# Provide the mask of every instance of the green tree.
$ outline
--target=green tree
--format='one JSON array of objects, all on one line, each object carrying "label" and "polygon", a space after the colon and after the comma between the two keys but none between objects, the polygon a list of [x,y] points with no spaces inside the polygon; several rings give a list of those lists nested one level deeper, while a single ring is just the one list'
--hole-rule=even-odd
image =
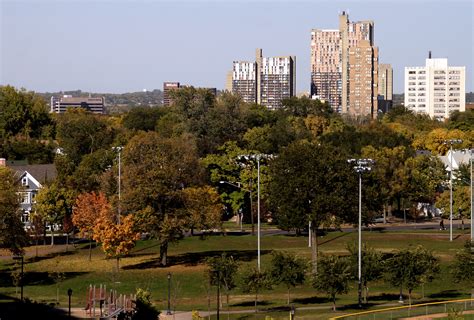
[{"label": "green tree", "polygon": [[184,205],[189,219],[186,226],[191,229],[192,235],[195,228],[200,230],[220,228],[222,224],[221,220],[222,216],[223,206],[220,200],[219,195],[215,189],[208,186],[202,187],[191,187],[183,190],[184,196]]},{"label": "green tree", "polygon": [[43,186],[39,191],[36,197],[36,202],[33,209],[42,217],[42,220],[51,226],[51,245],[54,246],[54,225],[60,225],[66,216],[71,215],[73,205],[75,197],[74,192],[58,185],[57,183],[54,183],[49,186]]},{"label": "green tree", "polygon": [[23,254],[23,249],[28,243],[28,239],[21,220],[20,202],[20,198],[18,194],[21,190],[17,179],[9,168],[4,167],[0,167],[0,246],[7,249],[15,255]]},{"label": "green tree", "polygon": [[432,252],[420,246],[414,248],[402,249],[394,253],[392,257],[386,261],[386,273],[387,279],[392,285],[400,288],[400,296],[404,287],[408,288],[409,303],[411,306],[411,296],[413,289],[426,282],[427,281],[432,281],[439,270],[439,264],[438,259],[434,256]]},{"label": "green tree", "polygon": [[135,107],[125,114],[122,121],[124,127],[128,129],[133,130],[151,131],[155,129],[156,124],[159,119],[164,113],[163,108],[151,107]]},{"label": "green tree", "polygon": [[275,251],[272,254],[271,268],[269,272],[272,280],[276,284],[284,284],[287,288],[287,304],[290,305],[290,289],[295,287],[295,286],[303,284],[305,280],[305,275],[307,267],[307,262],[303,259],[298,257],[293,254],[285,252]]},{"label": "green tree", "polygon": [[347,258],[334,255],[329,255],[327,256],[322,256],[318,262],[319,265],[317,274],[314,274],[313,283],[312,282],[313,287],[319,291],[327,294],[333,303],[333,311],[336,311],[336,296],[342,294],[348,293],[349,289],[349,281],[351,278],[351,267]]},{"label": "green tree", "polygon": [[163,266],[167,264],[168,243],[179,240],[182,236],[187,222],[187,215],[184,209],[184,194],[183,190],[189,187],[200,185],[202,180],[202,170],[194,141],[188,136],[165,138],[154,132],[143,132],[132,138],[123,150],[123,162],[122,207],[125,213],[134,215],[138,229],[142,232],[148,232],[160,241],[160,260]]},{"label": "green tree", "polygon": [[224,289],[226,296],[226,302],[228,310],[229,308],[229,297],[230,291],[236,287],[236,277],[239,266],[232,256],[227,256],[225,252],[219,257],[215,257],[207,259],[207,264],[209,268],[208,275],[210,280],[210,284],[218,288],[218,294],[220,294],[220,290]]},{"label": "green tree", "polygon": [[[366,304],[368,301],[368,291],[369,293],[368,283],[382,278],[384,270],[382,260],[382,254],[378,252],[364,244],[361,251],[361,281],[364,288],[365,293],[364,298]],[[348,245],[348,250],[350,253],[350,262],[352,269],[352,277],[358,280],[358,249],[355,244]]]},{"label": "green tree", "polygon": [[[347,163],[348,156],[332,146],[303,142],[295,143],[284,149],[282,153],[272,163],[270,167],[270,180],[268,188],[269,199],[274,215],[275,220],[279,227],[285,230],[296,230],[311,223],[312,242],[312,255],[313,271],[317,272],[317,255],[318,251],[317,234],[318,229],[323,226],[338,226],[344,221],[353,222],[356,216],[355,211],[357,207],[357,192],[356,175]],[[363,200],[364,204],[369,203]]]},{"label": "green tree", "polygon": [[255,293],[255,312],[258,312],[258,295],[260,291],[265,289],[270,290],[272,287],[272,282],[269,273],[265,271],[260,271],[253,267],[242,274],[240,287],[244,293]]},{"label": "green tree", "polygon": [[[462,223],[462,228],[464,231],[464,219],[469,218],[470,214],[471,199],[470,198],[470,187],[465,186],[453,187],[453,215],[459,212]],[[451,191],[447,190],[440,194],[436,201],[436,205],[441,211],[444,218],[449,218],[450,212],[450,192]]]},{"label": "green tree", "polygon": [[455,259],[452,265],[452,271],[453,277],[455,282],[460,283],[464,282],[471,286],[471,298],[474,298],[474,242],[466,241],[464,245],[463,249],[456,252]]},{"label": "green tree", "polygon": [[107,121],[107,118],[102,117],[80,109],[68,110],[66,113],[57,115],[57,140],[65,155],[73,164],[77,165],[81,162],[83,155],[90,154],[100,149],[109,149],[114,138],[115,132],[112,127]]}]

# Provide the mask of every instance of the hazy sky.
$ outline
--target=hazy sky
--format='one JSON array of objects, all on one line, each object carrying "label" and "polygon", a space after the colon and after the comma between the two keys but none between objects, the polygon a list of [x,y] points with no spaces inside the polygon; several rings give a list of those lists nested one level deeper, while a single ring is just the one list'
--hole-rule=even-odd
[{"label": "hazy sky", "polygon": [[314,28],[333,29],[338,28],[338,14],[343,10],[349,12],[350,21],[373,20],[375,25],[375,43],[380,49],[380,63],[391,63],[394,70],[394,93],[403,93],[403,74],[405,66],[423,66],[430,49],[435,57],[448,57],[450,65],[466,66],[466,91],[473,91],[474,45],[473,33],[474,1],[422,1],[418,0],[388,1],[235,1],[158,1],[144,0],[130,1],[0,0],[0,85],[8,84],[36,91],[80,90],[98,92],[124,92],[161,89],[163,81],[178,81],[188,85],[224,88],[227,71],[231,69],[233,60],[252,60],[257,47],[262,48],[264,56],[297,55],[297,91],[309,91],[310,67],[310,30]]}]

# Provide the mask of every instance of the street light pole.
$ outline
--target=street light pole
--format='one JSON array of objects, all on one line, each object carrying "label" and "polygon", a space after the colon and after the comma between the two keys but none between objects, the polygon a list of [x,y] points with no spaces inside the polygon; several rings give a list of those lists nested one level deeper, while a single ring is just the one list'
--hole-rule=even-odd
[{"label": "street light pole", "polygon": [[463,141],[460,139],[449,139],[442,142],[445,144],[449,144],[450,146],[450,162],[449,160],[450,166],[450,214],[449,218],[450,224],[450,241],[453,241],[453,189],[453,144],[461,144]]},{"label": "street light pole", "polygon": [[171,273],[169,273],[167,274],[168,284],[168,300],[167,313],[165,314],[170,315],[171,315],[170,297],[171,285]]},{"label": "street light pole", "polygon": [[359,198],[358,234],[358,303],[359,307],[362,307],[362,257],[361,246],[362,222],[362,173],[366,171],[371,171],[371,165],[375,162],[371,159],[349,159],[348,162],[352,164],[355,164],[354,169],[358,174],[359,178]]},{"label": "street light pole", "polygon": [[259,273],[261,268],[261,261],[260,257],[261,257],[260,251],[261,247],[261,241],[260,218],[260,161],[263,159],[269,159],[273,158],[273,155],[265,154],[253,154],[249,155],[244,155],[238,156],[238,159],[252,160],[256,160],[257,164],[257,263]]},{"label": "street light pole", "polygon": [[121,206],[121,152],[123,148],[123,146],[119,146],[117,147],[113,147],[113,150],[117,152],[118,152],[118,215],[117,220],[118,224],[120,224]]}]

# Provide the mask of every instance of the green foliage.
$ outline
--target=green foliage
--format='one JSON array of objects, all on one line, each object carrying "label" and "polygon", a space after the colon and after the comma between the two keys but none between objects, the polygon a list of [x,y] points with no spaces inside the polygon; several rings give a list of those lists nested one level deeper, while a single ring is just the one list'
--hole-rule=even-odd
[{"label": "green foliage", "polygon": [[450,113],[450,117],[448,123],[448,129],[457,129],[468,132],[473,132],[474,130],[474,110],[470,109],[463,112],[457,111],[457,110]]},{"label": "green foliage", "polygon": [[0,247],[5,248],[12,252],[15,255],[23,254],[23,249],[28,243],[27,236],[20,218],[21,217],[20,204],[20,198],[17,193],[21,190],[18,181],[13,172],[9,169],[4,167],[0,167]]},{"label": "green foliage", "polygon": [[333,303],[333,310],[336,311],[336,296],[342,294],[348,293],[349,289],[349,281],[351,278],[351,266],[347,258],[334,255],[328,255],[326,256],[322,256],[318,263],[318,273],[314,275],[312,284],[314,288],[321,292],[326,293]]},{"label": "green foliage", "polygon": [[162,108],[152,107],[135,107],[125,114],[122,121],[124,127],[131,130],[136,130],[151,131],[155,129],[156,124],[160,117],[164,114],[164,110]]},{"label": "green foliage", "polygon": [[211,285],[221,288],[224,288],[226,292],[233,290],[236,286],[236,277],[239,266],[232,256],[227,256],[225,252],[219,257],[212,257],[207,260],[207,264],[209,268],[208,273]]},{"label": "green foliage", "polygon": [[160,312],[152,305],[151,300],[151,293],[147,290],[140,288],[136,288],[136,298],[134,302],[134,306],[133,311],[129,312],[121,313],[118,318],[120,320],[155,320],[159,318]]},{"label": "green foliage", "polygon": [[53,162],[54,156],[54,151],[53,144],[51,143],[46,144],[33,139],[26,140],[12,137],[0,144],[0,155],[5,158],[11,160],[22,160],[26,159],[29,164],[48,164]]},{"label": "green foliage", "polygon": [[110,149],[112,143],[114,138],[114,130],[107,122],[106,118],[85,111],[81,109],[69,110],[66,113],[57,115],[57,138],[59,145],[63,150],[66,157],[77,166],[81,161],[83,156],[94,152],[100,149]]},{"label": "green foliage", "polygon": [[305,275],[307,268],[307,261],[301,258],[299,258],[293,254],[284,252],[277,251],[273,251],[272,255],[271,268],[269,272],[272,280],[275,284],[284,284],[287,288],[288,292],[288,296],[287,303],[290,304],[290,288],[303,284],[305,280]]},{"label": "green foliage", "polygon": [[463,249],[457,251],[455,256],[455,260],[452,266],[452,272],[455,282],[465,282],[469,283],[474,288],[474,243],[467,240],[464,245]]},{"label": "green foliage", "polygon": [[[465,186],[461,186],[453,188],[453,215],[460,213],[460,218],[464,219],[469,217],[470,213],[471,200],[470,197],[470,188]],[[446,190],[438,197],[436,201],[436,205],[442,212],[444,218],[449,218],[450,212],[450,191]]]},{"label": "green foliage", "polygon": [[269,290],[272,288],[272,281],[269,273],[265,271],[260,271],[253,267],[242,273],[240,285],[242,292],[247,293],[256,293],[255,303],[257,304],[258,297],[258,293],[262,290],[266,289]]},{"label": "green foliage", "polygon": [[432,252],[420,246],[415,247],[417,248],[402,249],[394,253],[392,257],[386,261],[386,272],[387,280],[394,286],[402,288],[405,287],[409,290],[409,299],[411,304],[411,291],[423,283],[432,281],[440,269],[438,259],[434,256]]}]

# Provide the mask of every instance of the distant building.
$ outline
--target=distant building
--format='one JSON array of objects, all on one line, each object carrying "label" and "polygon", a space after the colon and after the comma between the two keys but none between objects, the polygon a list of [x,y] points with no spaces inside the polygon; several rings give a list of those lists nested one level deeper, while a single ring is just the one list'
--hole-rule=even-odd
[{"label": "distant building", "polygon": [[388,112],[391,108],[393,104],[393,70],[391,64],[379,64],[378,67],[378,110],[384,113]]},{"label": "distant building", "polygon": [[175,90],[180,88],[180,83],[178,82],[164,82],[163,85],[163,106],[168,106],[172,104],[172,99],[170,96],[170,92],[171,90]]},{"label": "distant building", "polygon": [[272,109],[276,109],[282,107],[282,100],[296,95],[296,56],[263,57],[261,49],[256,49],[256,62],[244,61],[234,61],[232,72],[232,92],[240,95],[245,102],[260,104]]},{"label": "distant building", "polygon": [[73,97],[70,95],[65,95],[61,97],[51,97],[50,106],[50,113],[64,113],[69,108],[81,108],[96,114],[104,114],[104,97]]},{"label": "distant building", "polygon": [[448,65],[448,59],[431,59],[431,51],[424,67],[405,67],[405,80],[404,103],[405,107],[417,113],[422,113],[427,114],[431,117],[440,120],[448,118],[451,112],[456,110],[461,112],[465,111],[465,67],[456,67]]},{"label": "distant building", "polygon": [[374,26],[373,21],[350,22],[347,14],[343,11],[339,18],[339,29],[312,29],[311,34],[311,97],[328,102],[336,112],[358,115],[368,115],[375,116],[377,109],[377,90],[378,50],[374,45]]},{"label": "distant building", "polygon": [[19,163],[15,161],[8,161],[4,158],[0,158],[0,167],[8,166],[12,170],[14,171],[15,178],[19,181],[23,189],[19,192],[21,201],[20,206],[22,211],[22,215],[21,219],[27,228],[31,222],[30,219],[30,215],[36,202],[35,198],[38,192],[46,182],[52,181],[56,178],[57,174],[56,168],[54,164],[27,165],[23,163]]}]

